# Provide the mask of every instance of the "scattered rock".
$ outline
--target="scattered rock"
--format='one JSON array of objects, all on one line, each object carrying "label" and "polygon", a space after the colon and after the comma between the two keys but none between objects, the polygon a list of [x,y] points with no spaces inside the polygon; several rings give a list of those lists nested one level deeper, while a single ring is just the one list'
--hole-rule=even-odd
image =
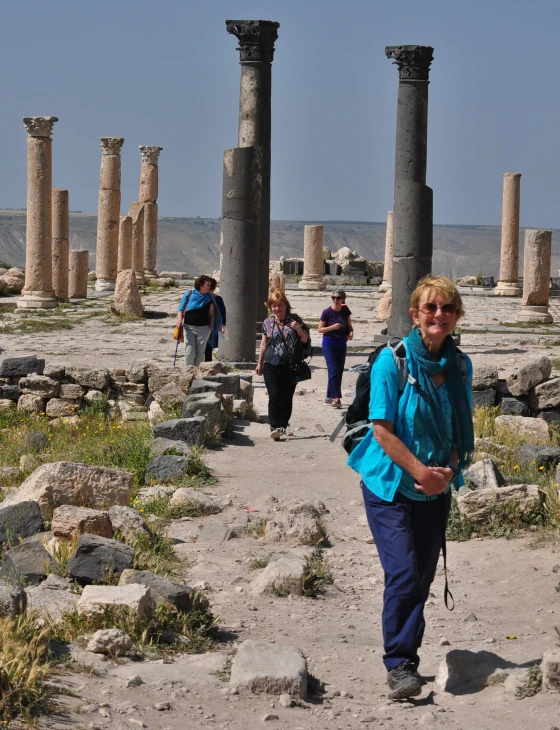
[{"label": "scattered rock", "polygon": [[130,636],[119,629],[114,628],[102,629],[95,632],[91,638],[87,645],[87,650],[94,653],[104,654],[114,656],[123,656],[130,652],[133,648],[133,642]]},{"label": "scattered rock", "polygon": [[189,467],[190,459],[183,456],[163,455],[155,458],[150,461],[146,468],[146,477],[163,483],[176,480],[187,473]]},{"label": "scattered rock", "polygon": [[64,504],[81,505],[86,504],[95,509],[102,509],[109,505],[115,504],[128,505],[133,485],[133,474],[122,470],[87,465],[80,463],[63,461],[45,464],[36,469],[21,485],[18,489],[5,498],[0,507],[5,507],[31,500],[39,503],[43,517],[50,518],[54,509]]},{"label": "scattered rock", "polygon": [[180,488],[175,490],[170,500],[171,507],[190,507],[201,515],[217,514],[221,512],[221,509],[212,498],[202,493],[190,488]]},{"label": "scattered rock", "polygon": [[206,432],[206,419],[203,417],[195,417],[169,420],[154,426],[153,433],[155,438],[160,437],[172,440],[177,440],[182,441],[190,445],[203,446]]},{"label": "scattered rock", "polygon": [[83,534],[79,539],[74,552],[67,563],[67,574],[83,585],[106,580],[109,575],[120,575],[125,569],[133,567],[134,549],[130,546],[118,541],[94,535]]},{"label": "scattered rock", "polygon": [[[194,598],[196,593],[195,589],[183,584],[174,582],[149,571],[143,571],[128,569],[121,574],[119,582],[119,586],[134,584],[140,584],[148,587],[155,602],[159,605],[167,603],[173,605],[180,611],[187,612],[192,608]],[[202,603],[204,604],[205,599],[201,598]]]},{"label": "scattered rock", "polygon": [[229,540],[231,536],[231,531],[229,527],[219,523],[212,522],[204,524],[198,535],[197,544],[211,543],[220,543]]},{"label": "scattered rock", "polygon": [[477,363],[473,367],[473,382],[472,387],[474,391],[483,391],[489,389],[496,389],[498,381],[498,369],[496,365]]},{"label": "scattered rock", "polygon": [[17,403],[17,409],[22,412],[33,414],[41,414],[45,412],[46,399],[39,395],[29,394],[22,394]]},{"label": "scattered rock", "polygon": [[553,408],[560,406],[560,377],[556,377],[539,384],[529,391],[529,407],[535,411]]},{"label": "scattered rock", "polygon": [[57,564],[43,546],[35,541],[18,545],[2,554],[2,564],[0,570],[0,576],[16,583],[26,582],[28,584],[36,585],[45,579],[49,573],[57,570]]},{"label": "scattered rock", "polygon": [[0,617],[7,617],[12,618],[25,612],[27,605],[27,597],[25,591],[21,586],[12,584],[6,580],[0,580]]},{"label": "scattered rock", "polygon": [[192,450],[184,441],[177,441],[165,438],[155,438],[150,447],[149,456],[153,458],[165,455],[175,455],[179,456],[192,457]]},{"label": "scattered rock", "polygon": [[24,377],[34,373],[42,375],[45,367],[45,359],[39,359],[35,356],[30,356],[26,357],[5,358],[0,365],[0,378],[11,378]]},{"label": "scattered rock", "polygon": [[506,669],[515,666],[494,653],[486,651],[473,652],[468,650],[455,649],[448,652],[441,663],[436,681],[436,686],[439,691],[454,694],[461,694],[467,691],[472,692],[485,687],[491,674],[498,669]]},{"label": "scattered rock", "polygon": [[184,400],[182,408],[182,414],[184,418],[189,418],[194,416],[205,417],[207,430],[212,431],[219,430],[221,425],[221,400],[213,394],[201,394],[199,395],[189,395]]},{"label": "scattered rock", "polygon": [[121,534],[127,543],[134,544],[140,535],[144,535],[151,537],[152,534],[139,511],[130,507],[115,505],[109,509],[108,513],[112,526],[113,530]]},{"label": "scattered rock", "polygon": [[154,400],[165,410],[172,410],[181,406],[185,397],[185,395],[177,383],[173,382],[172,381],[153,393]]},{"label": "scattered rock", "polygon": [[108,538],[112,537],[112,529],[111,521],[107,512],[71,505],[62,505],[54,510],[51,526],[52,531],[55,536],[64,539],[69,539],[76,538],[83,534],[93,534]]},{"label": "scattered rock", "polygon": [[304,514],[294,514],[284,511],[280,511],[272,515],[268,521],[265,528],[265,533],[262,539],[262,543],[268,543],[285,542],[310,545],[316,545],[321,543],[325,538],[319,519],[315,516],[311,516]]},{"label": "scattered rock", "polygon": [[43,398],[53,398],[58,395],[59,381],[55,379],[42,375],[32,374],[19,380],[19,390],[24,394],[29,394],[41,396]]},{"label": "scattered rock", "polygon": [[194,379],[196,372],[196,368],[192,366],[171,369],[168,367],[161,367],[155,363],[149,362],[146,365],[148,376],[148,388],[150,393],[154,393],[162,388],[169,383],[173,382],[177,384],[184,394],[188,393],[190,385]]},{"label": "scattered rock", "polygon": [[126,685],[127,688],[136,687],[141,685],[145,683],[139,675],[135,675],[133,676],[128,678]]},{"label": "scattered rock", "polygon": [[154,603],[149,588],[143,585],[134,584],[124,586],[86,585],[77,605],[78,613],[92,613],[110,606],[127,607],[141,618],[153,607]]},{"label": "scattered rock", "polygon": [[85,395],[84,398],[87,403],[92,403],[99,402],[103,401],[105,397],[104,393],[100,390],[94,389],[89,389]]},{"label": "scattered rock", "polygon": [[532,443],[547,445],[550,441],[549,430],[548,424],[540,419],[517,416],[498,416],[495,420],[495,428],[498,435],[512,436],[524,439]]},{"label": "scattered rock", "polygon": [[48,417],[55,418],[61,418],[75,415],[80,406],[80,405],[76,400],[72,400],[60,398],[51,398],[46,405],[46,413]]},{"label": "scattered rock", "polygon": [[501,411],[503,415],[512,415],[528,417],[531,414],[528,406],[528,399],[523,396],[519,398],[509,397],[502,398],[500,404]]},{"label": "scattered rock", "polygon": [[230,687],[238,689],[244,689],[256,694],[263,693],[277,695],[288,694],[292,697],[303,699],[306,695],[307,683],[307,663],[302,651],[295,647],[250,640],[241,642],[236,656],[233,662],[230,681]]},{"label": "scattered rock", "polygon": [[106,368],[97,368],[97,369],[80,366],[71,365],[66,367],[66,376],[72,381],[84,387],[101,391],[105,389],[109,386],[110,378],[110,371]]},{"label": "scattered rock", "polygon": [[544,356],[531,361],[510,376],[506,381],[508,390],[511,395],[516,396],[527,395],[530,389],[545,381],[550,376],[552,369],[551,361],[548,357]]},{"label": "scattered rock", "polygon": [[8,541],[13,544],[17,542],[19,538],[25,538],[34,535],[43,529],[43,521],[39,505],[36,501],[26,501],[8,507],[0,508],[0,545]]},{"label": "scattered rock", "polygon": [[462,518],[474,523],[483,523],[491,519],[495,512],[496,505],[504,505],[510,502],[515,503],[520,513],[526,515],[540,508],[542,494],[539,487],[535,485],[516,484],[495,489],[480,489],[460,494],[457,499],[459,511]]},{"label": "scattered rock", "polygon": [[57,575],[50,573],[42,583],[35,587],[30,587],[25,589],[28,608],[49,617],[52,621],[57,622],[61,620],[64,613],[70,612],[76,610],[77,602],[80,596],[71,590],[71,583],[66,579]]},{"label": "scattered rock", "polygon": [[472,394],[473,404],[473,408],[491,408],[495,405],[496,399],[496,391],[492,389],[486,390],[473,390]]},{"label": "scattered rock", "polygon": [[490,457],[474,464],[463,472],[464,479],[477,489],[496,489],[504,485],[505,481],[499,470],[494,462]]},{"label": "scattered rock", "polygon": [[556,647],[555,648],[544,651],[541,667],[542,671],[542,687],[543,691],[560,692],[560,648]]},{"label": "scattered rock", "polygon": [[269,563],[252,582],[251,587],[251,592],[255,595],[265,594],[274,595],[303,595],[303,580],[306,567],[306,561],[298,558],[297,556],[290,556],[286,555],[277,560]]},{"label": "scattered rock", "polygon": [[7,285],[9,293],[19,294],[21,293],[25,284],[25,276],[21,269],[14,267],[12,267],[2,275],[2,280]]},{"label": "scattered rock", "polygon": [[151,487],[144,487],[138,490],[136,497],[139,501],[140,504],[146,504],[154,500],[164,499],[172,496],[175,491],[175,487],[156,485]]},{"label": "scattered rock", "polygon": [[560,448],[554,447],[541,447],[530,444],[523,444],[517,448],[518,460],[525,462],[535,462],[535,466],[538,468],[542,466],[547,470],[555,466],[560,463]]},{"label": "scattered rock", "polygon": [[36,432],[31,432],[26,434],[23,438],[21,448],[21,453],[38,453],[47,448],[49,442],[47,436],[41,431]]},{"label": "scattered rock", "polygon": [[124,314],[135,315],[140,318],[143,313],[143,309],[139,290],[134,271],[130,269],[126,269],[119,272],[117,275],[114,294],[114,307],[119,314]]}]

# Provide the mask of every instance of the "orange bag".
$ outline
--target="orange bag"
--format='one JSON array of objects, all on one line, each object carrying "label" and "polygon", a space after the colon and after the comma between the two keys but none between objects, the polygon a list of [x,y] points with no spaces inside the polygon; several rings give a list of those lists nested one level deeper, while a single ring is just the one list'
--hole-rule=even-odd
[{"label": "orange bag", "polygon": [[184,334],[183,327],[180,327],[176,325],[174,328],[173,335],[173,339],[179,342],[184,342]]}]

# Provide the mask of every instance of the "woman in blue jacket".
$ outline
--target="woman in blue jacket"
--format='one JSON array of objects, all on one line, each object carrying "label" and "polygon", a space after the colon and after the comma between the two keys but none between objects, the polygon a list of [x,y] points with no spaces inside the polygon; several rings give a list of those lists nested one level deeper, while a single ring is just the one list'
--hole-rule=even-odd
[{"label": "woman in blue jacket", "polygon": [[451,336],[455,324],[464,313],[460,295],[450,278],[440,276],[422,278],[411,298],[410,315],[415,326],[404,340],[410,377],[399,395],[397,367],[391,349],[385,347],[374,363],[371,374],[370,418],[374,426],[349,457],[348,464],[360,473],[366,513],[385,575],[384,603],[382,616],[384,655],[390,699],[401,699],[419,694],[423,683],[417,671],[419,662],[418,650],[421,645],[425,624],[423,612],[444,541],[451,500],[451,483],[462,483],[461,471],[470,463],[474,449],[472,417],[472,364],[466,356],[458,351]]}]

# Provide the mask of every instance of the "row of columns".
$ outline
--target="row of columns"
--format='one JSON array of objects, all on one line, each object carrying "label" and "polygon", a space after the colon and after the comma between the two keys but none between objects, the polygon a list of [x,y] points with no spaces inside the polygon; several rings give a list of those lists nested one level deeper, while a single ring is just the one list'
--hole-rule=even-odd
[{"label": "row of columns", "polygon": [[[28,161],[27,216],[25,284],[18,304],[18,308],[55,308],[58,302],[87,295],[88,252],[83,250],[69,251],[69,206],[67,190],[52,189],[52,128],[59,118],[52,116],[25,117],[23,121],[28,134]],[[96,261],[96,290],[114,290],[117,272],[134,267],[137,279],[156,277],[158,210],[158,157],[163,147],[140,146],[141,168],[139,202],[133,203],[128,216],[120,217],[121,187],[121,149],[125,139],[113,137],[101,137],[102,151],[98,213]]]}]

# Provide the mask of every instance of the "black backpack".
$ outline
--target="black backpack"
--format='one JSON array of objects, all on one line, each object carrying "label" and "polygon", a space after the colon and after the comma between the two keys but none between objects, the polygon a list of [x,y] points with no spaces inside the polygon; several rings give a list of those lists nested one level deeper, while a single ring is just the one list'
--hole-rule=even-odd
[{"label": "black backpack", "polygon": [[[402,338],[392,337],[386,344],[382,344],[372,351],[366,363],[350,368],[350,371],[359,372],[353,401],[337,426],[329,438],[332,443],[344,425],[346,425],[346,432],[342,439],[342,446],[349,455],[367,434],[370,427],[369,410],[371,383],[371,370],[375,361],[383,349],[387,346],[391,349],[397,369],[398,377],[398,393],[402,393],[407,383],[416,384],[417,380],[410,375],[406,358],[406,349]],[[457,350],[462,375],[465,380],[467,376],[465,356],[461,351]]]}]

